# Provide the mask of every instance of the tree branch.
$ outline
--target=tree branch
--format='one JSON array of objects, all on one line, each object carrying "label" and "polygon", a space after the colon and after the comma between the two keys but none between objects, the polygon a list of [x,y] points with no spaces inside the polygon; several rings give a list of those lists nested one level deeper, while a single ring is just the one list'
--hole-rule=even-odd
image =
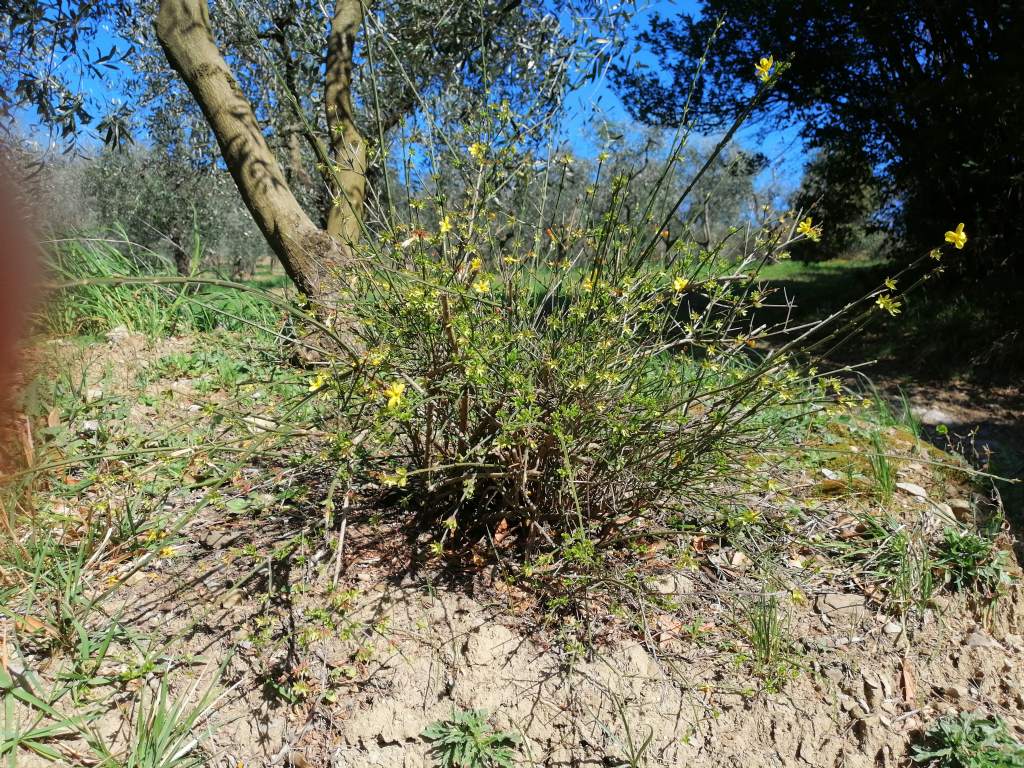
[{"label": "tree branch", "polygon": [[332,161],[335,165],[336,188],[332,189],[333,203],[327,217],[327,231],[333,237],[347,245],[359,240],[366,190],[366,172],[367,160],[366,141],[357,128],[354,117],[351,89],[355,40],[363,19],[362,0],[337,0],[329,34],[326,61],[325,101]]}]

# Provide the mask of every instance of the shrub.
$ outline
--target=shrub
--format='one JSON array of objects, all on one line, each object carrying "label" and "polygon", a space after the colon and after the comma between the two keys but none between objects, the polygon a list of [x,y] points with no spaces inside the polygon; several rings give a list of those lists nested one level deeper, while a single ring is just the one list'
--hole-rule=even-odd
[{"label": "shrub", "polygon": [[[683,201],[666,200],[657,183],[645,190],[644,215],[625,215],[617,204],[628,194],[625,176],[605,179],[599,166],[588,189],[609,185],[613,192],[606,207],[594,208],[587,197],[555,227],[546,220],[544,196],[528,205],[488,164],[489,149],[474,145],[464,165],[476,169],[476,181],[458,201],[440,202],[436,220],[426,220],[427,199],[412,200],[412,219],[364,259],[369,265],[340,301],[352,314],[357,359],[330,360],[311,382],[311,390],[340,398],[349,432],[339,437],[341,452],[432,523],[444,522],[441,544],[476,542],[486,535],[509,535],[526,545],[550,548],[583,538],[605,543],[641,522],[649,530],[664,528],[670,515],[688,516],[730,494],[742,484],[747,460],[794,431],[813,410],[841,406],[837,381],[819,381],[788,354],[803,335],[782,339],[785,323],[766,320],[772,292],[757,276],[767,262],[784,257],[790,243],[817,232],[809,222],[800,229],[788,217],[769,216],[744,236],[749,248],[738,257],[724,255],[738,229],[708,248],[682,236],[666,248],[664,224]],[[660,178],[671,178],[682,141],[676,140]],[[553,188],[566,162],[556,158],[547,170]],[[541,191],[548,185],[531,178],[526,188]],[[538,224],[525,221],[532,209]],[[661,249],[658,267],[650,256]]]}]

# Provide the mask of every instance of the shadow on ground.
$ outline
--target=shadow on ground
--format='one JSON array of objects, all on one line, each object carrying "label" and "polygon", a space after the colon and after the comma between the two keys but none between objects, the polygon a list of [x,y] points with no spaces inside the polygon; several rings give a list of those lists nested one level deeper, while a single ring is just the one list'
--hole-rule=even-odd
[{"label": "shadow on ground", "polygon": [[[1024,407],[1024,325],[1020,292],[988,283],[965,283],[948,273],[903,300],[903,310],[896,318],[879,311],[855,336],[825,353],[827,361],[840,366],[873,361],[862,370],[881,395],[901,407],[907,405],[933,443],[959,451],[976,466],[1018,483],[996,483],[1017,534],[1024,535]],[[798,323],[824,317],[876,289],[893,270],[892,265],[877,261],[836,260],[817,264],[782,263],[769,268],[766,277],[779,294],[796,304],[791,320]]]}]

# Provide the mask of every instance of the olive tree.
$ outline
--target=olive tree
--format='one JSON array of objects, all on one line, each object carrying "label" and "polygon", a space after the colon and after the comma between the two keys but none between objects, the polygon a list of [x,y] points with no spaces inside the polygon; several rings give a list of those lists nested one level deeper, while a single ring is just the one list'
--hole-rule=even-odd
[{"label": "olive tree", "polygon": [[[499,98],[525,103],[528,112],[556,106],[575,78],[596,73],[601,61],[617,51],[614,33],[625,17],[623,9],[594,0],[565,3],[560,19],[540,0],[484,0],[475,4],[441,0],[383,0],[372,5],[361,0],[336,0],[328,19],[320,6],[277,0],[159,0],[154,31],[162,52],[199,107],[248,209],[295,284],[315,302],[328,301],[353,258],[353,249],[364,230],[368,187],[382,172],[391,134],[413,117],[438,125],[459,123],[484,102]],[[298,189],[312,178],[326,194],[301,194]],[[302,203],[320,202],[320,211],[309,212]]]}]

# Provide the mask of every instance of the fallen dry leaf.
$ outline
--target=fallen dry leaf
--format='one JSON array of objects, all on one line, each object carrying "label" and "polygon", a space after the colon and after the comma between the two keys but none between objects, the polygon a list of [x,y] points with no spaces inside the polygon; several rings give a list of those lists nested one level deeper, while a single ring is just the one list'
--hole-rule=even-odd
[{"label": "fallen dry leaf", "polygon": [[904,700],[908,705],[912,705],[916,698],[916,683],[908,657],[904,656],[901,663],[901,676]]},{"label": "fallen dry leaf", "polygon": [[43,633],[46,634],[54,634],[53,629],[42,620],[30,615],[15,618],[15,626],[19,632],[32,635]]}]

